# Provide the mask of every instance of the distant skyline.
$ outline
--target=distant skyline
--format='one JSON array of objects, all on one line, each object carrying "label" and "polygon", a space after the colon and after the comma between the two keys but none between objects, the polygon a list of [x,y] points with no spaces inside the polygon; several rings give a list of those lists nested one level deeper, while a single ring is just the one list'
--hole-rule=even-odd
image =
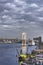
[{"label": "distant skyline", "polygon": [[0,38],[22,38],[21,35],[22,37],[22,32],[26,32],[27,36],[27,38],[31,38],[41,36],[43,40],[43,0],[0,0]]}]

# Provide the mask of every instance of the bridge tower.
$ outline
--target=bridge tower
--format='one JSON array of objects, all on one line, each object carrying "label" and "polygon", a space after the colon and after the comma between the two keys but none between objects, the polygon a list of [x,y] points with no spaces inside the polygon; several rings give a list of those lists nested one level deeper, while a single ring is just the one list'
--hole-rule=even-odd
[{"label": "bridge tower", "polygon": [[22,34],[22,53],[25,54],[26,54],[27,49],[26,46],[26,33],[24,31]]}]

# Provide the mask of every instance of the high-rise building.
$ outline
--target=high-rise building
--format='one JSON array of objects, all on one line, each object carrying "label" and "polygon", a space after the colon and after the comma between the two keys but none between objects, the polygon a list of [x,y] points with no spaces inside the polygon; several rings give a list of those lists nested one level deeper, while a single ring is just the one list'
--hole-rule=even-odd
[{"label": "high-rise building", "polygon": [[26,54],[27,49],[26,46],[26,33],[24,31],[22,34],[22,53],[25,54]]},{"label": "high-rise building", "polygon": [[39,47],[39,49],[42,41],[41,40],[41,36],[39,37],[33,38],[34,41],[36,45],[40,46]]}]

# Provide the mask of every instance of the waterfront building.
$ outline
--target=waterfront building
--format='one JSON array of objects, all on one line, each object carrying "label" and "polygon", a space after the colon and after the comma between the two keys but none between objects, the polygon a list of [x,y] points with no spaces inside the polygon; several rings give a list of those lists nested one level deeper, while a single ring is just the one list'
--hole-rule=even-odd
[{"label": "waterfront building", "polygon": [[24,31],[22,34],[22,53],[25,54],[26,54],[27,49],[26,46],[26,33]]},{"label": "waterfront building", "polygon": [[40,49],[43,49],[43,42],[41,42],[40,47]]},{"label": "waterfront building", "polygon": [[39,37],[33,38],[33,39],[35,43],[35,45],[38,45],[39,49],[42,41],[41,40],[41,36]]}]

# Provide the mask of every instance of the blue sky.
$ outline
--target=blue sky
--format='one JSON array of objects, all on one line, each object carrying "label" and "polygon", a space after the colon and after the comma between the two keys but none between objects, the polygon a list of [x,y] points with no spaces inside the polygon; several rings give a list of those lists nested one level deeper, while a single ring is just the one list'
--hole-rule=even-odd
[{"label": "blue sky", "polygon": [[26,32],[27,36],[27,38],[31,38],[35,37],[42,36],[43,39],[43,0],[0,0],[0,38],[21,38],[21,36],[22,32]]}]

